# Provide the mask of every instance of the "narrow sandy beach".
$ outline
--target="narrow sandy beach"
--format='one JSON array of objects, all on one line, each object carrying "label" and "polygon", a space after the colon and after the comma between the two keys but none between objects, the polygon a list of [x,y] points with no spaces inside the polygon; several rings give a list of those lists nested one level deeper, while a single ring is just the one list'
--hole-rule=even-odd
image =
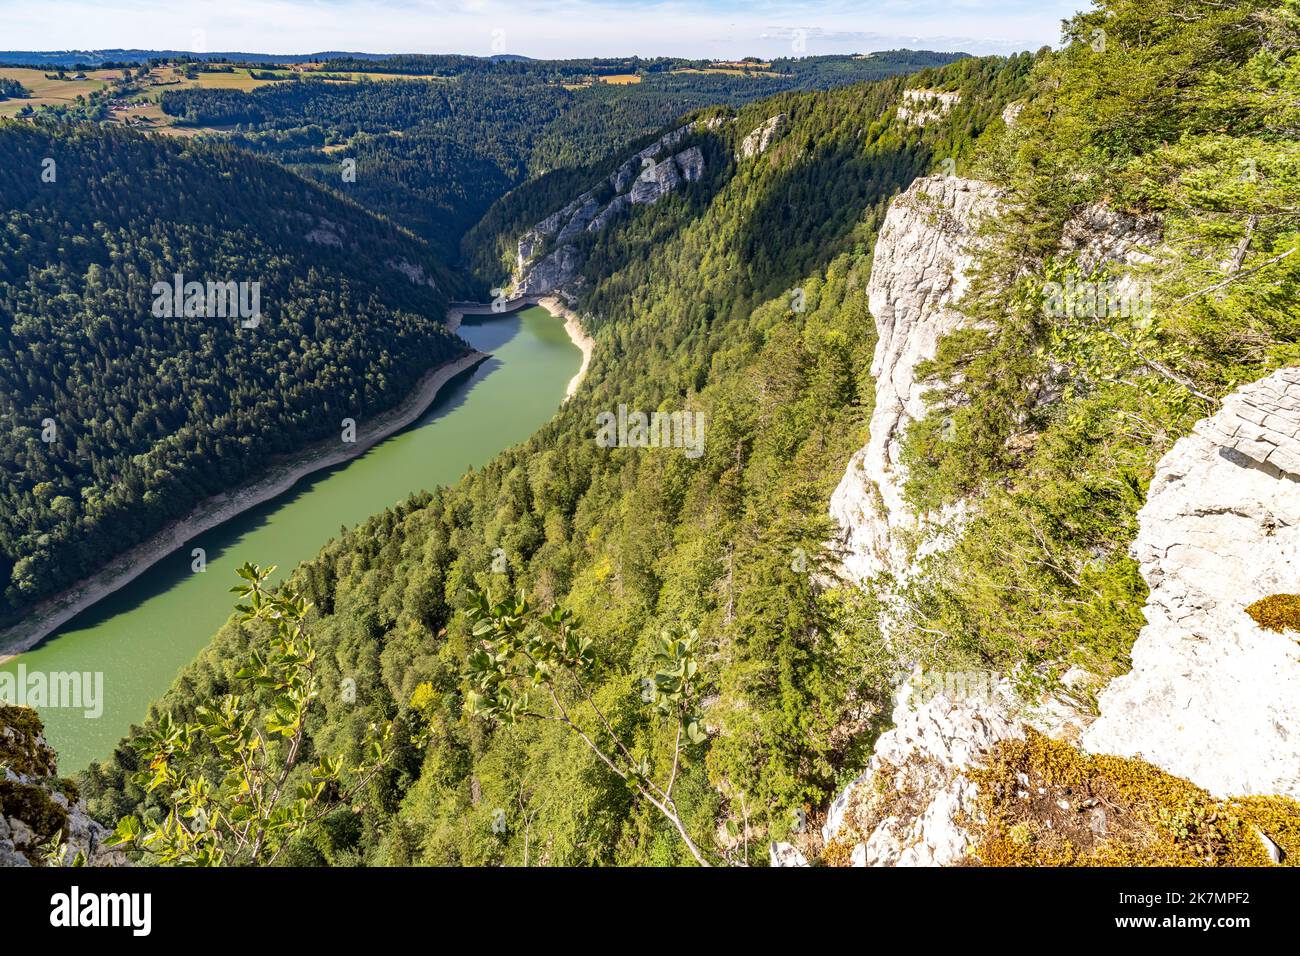
[{"label": "narrow sandy beach", "polygon": [[158,561],[197,536],[283,493],[305,476],[359,456],[380,441],[416,421],[426,411],[446,382],[489,357],[487,353],[473,351],[457,359],[428,371],[404,402],[369,421],[358,423],[355,443],[345,443],[332,439],[312,447],[288,461],[275,465],[267,475],[252,483],[201,502],[189,515],[168,525],[147,540],[118,556],[110,566],[67,590],[37,605],[31,616],[0,635],[0,664],[37,644],[71,618],[133,580]]},{"label": "narrow sandy beach", "polygon": [[[285,492],[303,477],[357,457],[380,441],[413,423],[426,411],[446,382],[490,356],[486,353],[473,351],[456,360],[430,370],[402,404],[371,420],[358,424],[356,442],[345,444],[333,439],[310,448],[288,461],[275,465],[265,477],[232,492],[224,493],[201,502],[189,515],[168,525],[152,537],[118,556],[111,565],[85,580],[37,605],[26,619],[0,634],[0,664],[35,646],[70,619],[138,577],[152,565],[197,536]],[[581,328],[579,317],[554,295],[511,300],[504,309],[494,312],[491,303],[455,303],[448,308],[446,325],[454,334],[464,315],[506,314],[530,305],[539,305],[555,317],[565,319],[565,330],[584,355],[580,368],[566,388],[566,401],[575,393],[588,368],[595,342]]]}]

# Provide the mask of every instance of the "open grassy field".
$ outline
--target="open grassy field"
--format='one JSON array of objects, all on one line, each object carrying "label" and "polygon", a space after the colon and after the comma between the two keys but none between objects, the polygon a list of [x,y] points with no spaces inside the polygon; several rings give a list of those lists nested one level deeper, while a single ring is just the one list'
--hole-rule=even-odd
[{"label": "open grassy field", "polygon": [[603,76],[599,78],[600,82],[613,85],[632,85],[641,83],[641,76],[637,74],[616,74],[614,75]]},{"label": "open grassy field", "polygon": [[67,104],[73,102],[78,95],[85,95],[105,87],[110,81],[121,76],[118,70],[90,71],[83,80],[68,80],[47,79],[44,71],[38,69],[0,68],[0,77],[17,80],[31,93],[27,98],[0,101],[0,116],[14,116],[25,106],[30,106],[34,109],[43,105]]},{"label": "open grassy field", "polygon": [[747,69],[731,67],[688,68],[671,71],[680,74],[712,74],[735,75],[762,77],[777,75],[766,71],[761,65],[757,64]]},{"label": "open grassy field", "polygon": [[[192,88],[225,89],[251,91],[291,78],[295,75],[306,76],[318,72],[310,69],[242,68],[234,68],[229,71],[202,71],[188,77],[181,66],[168,64],[153,68],[139,91],[126,98],[137,106],[125,111],[114,111],[109,121],[125,125],[130,120],[133,125],[178,136],[190,136],[221,130],[174,127],[172,118],[165,115],[157,105],[158,95],[168,90]],[[0,101],[0,117],[15,117],[25,106],[66,105],[75,102],[76,97],[103,89],[122,75],[118,70],[87,71],[84,79],[47,79],[44,71],[38,69],[0,68],[0,77],[15,79],[30,92],[27,98]],[[365,80],[444,80],[448,78],[428,75],[358,72],[320,73],[324,81],[344,83]],[[632,77],[628,82],[639,82],[639,77]]]},{"label": "open grassy field", "polygon": [[[181,69],[173,66],[154,67],[150,72],[150,92],[157,92],[161,89],[174,88],[193,88],[232,89],[247,91],[269,85],[276,81],[267,79],[254,79],[248,69],[235,69],[230,72],[199,72],[193,78],[187,77]],[[274,72],[279,76],[286,77],[290,75],[288,70],[273,71],[260,69],[256,72]]]}]

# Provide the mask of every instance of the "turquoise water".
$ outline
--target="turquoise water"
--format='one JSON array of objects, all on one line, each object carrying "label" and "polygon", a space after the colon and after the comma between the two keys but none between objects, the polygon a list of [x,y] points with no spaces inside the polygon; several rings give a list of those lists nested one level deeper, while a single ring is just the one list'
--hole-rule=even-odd
[{"label": "turquoise water", "polygon": [[[581,353],[569,340],[560,322],[538,307],[505,316],[467,317],[458,334],[492,357],[448,384],[421,420],[345,464],[309,476],[281,495],[184,544],[128,585],[68,622],[43,644],[0,667],[4,671],[98,673],[103,675],[103,713],[89,718],[83,709],[40,708],[48,739],[58,752],[60,772],[67,775],[107,756],[133,723],[138,722],[232,612],[234,568],[246,561],[288,569],[309,558],[344,526],[351,526],[417,492],[456,482],[470,466],[481,466],[505,448],[525,440],[553,415],[581,361]],[[206,550],[207,572],[193,573],[191,551],[198,546]]]}]

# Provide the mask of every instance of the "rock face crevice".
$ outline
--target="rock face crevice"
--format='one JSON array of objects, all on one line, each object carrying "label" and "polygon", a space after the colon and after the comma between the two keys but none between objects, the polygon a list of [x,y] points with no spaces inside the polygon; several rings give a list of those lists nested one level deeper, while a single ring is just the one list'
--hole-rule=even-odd
[{"label": "rock face crevice", "polygon": [[949,92],[924,89],[909,89],[903,91],[901,104],[897,109],[897,118],[910,125],[922,127],[944,118],[953,107],[961,102],[961,93],[956,91]]},{"label": "rock face crevice", "polygon": [[1100,716],[1084,736],[1083,743],[1091,751],[1139,757],[1221,796],[1277,794],[1300,798],[1300,635],[1263,630],[1244,610],[1255,601],[1279,593],[1300,594],[1300,368],[1283,369],[1228,396],[1217,414],[1201,422],[1160,461],[1139,517],[1140,530],[1132,548],[1150,592],[1144,611],[1147,621],[1133,648],[1131,672],[1111,682],[1100,698]]},{"label": "rock face crevice", "polygon": [[877,388],[868,444],[854,455],[831,499],[830,512],[841,528],[842,569],[846,577],[860,583],[883,571],[901,572],[909,557],[905,539],[921,522],[903,500],[904,473],[900,462],[901,440],[908,424],[925,414],[924,387],[916,378],[917,364],[934,357],[940,338],[966,324],[966,317],[953,306],[965,292],[980,247],[982,223],[999,209],[1000,192],[991,184],[952,177],[920,177],[891,203],[877,241],[868,291],[869,307],[876,323],[878,338],[871,370]]}]

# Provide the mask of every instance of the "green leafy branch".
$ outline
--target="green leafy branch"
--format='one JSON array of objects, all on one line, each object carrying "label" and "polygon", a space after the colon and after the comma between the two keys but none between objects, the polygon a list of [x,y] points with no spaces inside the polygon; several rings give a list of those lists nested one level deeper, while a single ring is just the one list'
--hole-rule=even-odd
[{"label": "green leafy branch", "polygon": [[[484,592],[470,591],[465,614],[478,644],[468,656],[466,675],[470,688],[467,703],[473,713],[491,721],[510,724],[529,719],[559,723],[578,736],[599,760],[673,824],[694,859],[702,866],[711,865],[689,834],[673,796],[685,748],[703,743],[707,736],[695,711],[698,636],[694,631],[665,633],[659,639],[654,656],[656,672],[643,680],[645,702],[675,725],[671,770],[664,785],[654,782],[648,759],[635,757],[596,701],[588,685],[595,662],[591,639],[580,634],[579,623],[570,610],[554,605],[543,614],[520,592],[514,599],[494,602]],[[600,729],[590,732],[575,719],[574,700],[590,709]]]},{"label": "green leafy branch", "polygon": [[136,745],[144,767],[134,779],[149,792],[162,794],[169,809],[161,822],[145,822],[132,815],[119,821],[112,844],[140,852],[152,862],[165,865],[273,865],[291,842],[338,808],[349,805],[391,758],[392,723],[372,727],[364,761],[345,771],[343,758],[322,755],[304,780],[290,788],[290,777],[302,756],[309,716],[320,691],[314,645],[305,624],[310,605],[297,591],[267,588],[265,582],[275,569],[245,563],[236,573],[246,582],[231,589],[241,598],[239,621],[270,624],[273,632],[265,647],[254,648],[248,663],[234,675],[249,687],[248,695],[229,694],[196,709],[194,723],[182,723],[165,713]]}]

